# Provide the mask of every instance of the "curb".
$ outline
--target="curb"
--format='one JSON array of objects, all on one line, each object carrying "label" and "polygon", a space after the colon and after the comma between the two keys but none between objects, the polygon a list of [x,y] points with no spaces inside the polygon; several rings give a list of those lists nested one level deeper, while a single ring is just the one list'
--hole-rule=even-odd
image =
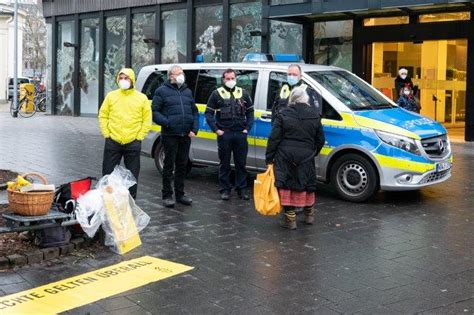
[{"label": "curb", "polygon": [[18,254],[14,254],[5,256],[0,256],[0,270],[10,269],[16,267],[20,267],[28,265],[40,263],[51,260],[57,258],[61,256],[65,256],[71,253],[76,250],[87,247],[93,241],[90,239],[86,239],[83,237],[79,237],[71,240],[69,244],[64,245],[56,247],[43,248],[39,249],[33,251],[22,255]]}]

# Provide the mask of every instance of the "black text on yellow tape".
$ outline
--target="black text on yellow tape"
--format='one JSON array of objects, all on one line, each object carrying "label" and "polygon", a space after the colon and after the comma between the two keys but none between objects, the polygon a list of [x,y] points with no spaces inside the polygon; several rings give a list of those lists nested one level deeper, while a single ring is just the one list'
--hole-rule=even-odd
[{"label": "black text on yellow tape", "polygon": [[193,267],[188,266],[148,256],[131,260],[80,275],[0,298],[0,314],[54,314],[66,311],[84,305],[157,281],[191,270]]}]

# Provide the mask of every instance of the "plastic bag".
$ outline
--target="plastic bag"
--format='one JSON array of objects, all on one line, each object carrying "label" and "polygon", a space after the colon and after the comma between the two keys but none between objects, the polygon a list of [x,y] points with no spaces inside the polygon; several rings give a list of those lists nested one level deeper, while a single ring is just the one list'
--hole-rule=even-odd
[{"label": "plastic bag", "polygon": [[112,173],[101,178],[97,184],[95,190],[92,190],[78,200],[78,207],[76,213],[76,217],[86,233],[89,237],[93,237],[97,231],[98,227],[101,225],[105,233],[105,245],[110,246],[112,251],[123,254],[140,245],[141,241],[138,233],[147,226],[150,220],[149,216],[136,205],[132,197],[130,196],[128,188],[136,184],[136,180],[130,171],[120,166],[116,166]]},{"label": "plastic bag", "polygon": [[277,188],[275,186],[275,179],[273,169],[273,165],[269,165],[265,172],[257,175],[257,178],[254,182],[254,201],[255,207],[258,212],[263,215],[268,216],[278,215],[281,211],[281,207]]},{"label": "plastic bag", "polygon": [[93,238],[102,223],[103,219],[103,209],[102,194],[99,190],[95,189],[89,191],[85,194],[78,198],[77,203],[76,214],[76,218],[81,227],[86,234],[91,238]]}]

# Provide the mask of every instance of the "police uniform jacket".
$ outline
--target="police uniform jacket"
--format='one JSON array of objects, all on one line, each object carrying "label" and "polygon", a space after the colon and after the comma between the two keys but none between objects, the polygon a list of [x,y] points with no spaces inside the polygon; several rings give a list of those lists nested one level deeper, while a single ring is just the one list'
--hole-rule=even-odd
[{"label": "police uniform jacket", "polygon": [[250,131],[254,121],[254,112],[253,103],[250,96],[247,91],[237,86],[230,90],[226,85],[213,91],[208,101],[205,113],[206,120],[211,129],[215,132],[218,130],[229,131],[241,131],[245,130]]}]

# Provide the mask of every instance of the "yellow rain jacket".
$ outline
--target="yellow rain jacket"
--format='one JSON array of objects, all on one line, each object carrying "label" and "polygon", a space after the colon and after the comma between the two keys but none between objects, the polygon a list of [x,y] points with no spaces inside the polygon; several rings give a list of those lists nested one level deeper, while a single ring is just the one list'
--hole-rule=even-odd
[{"label": "yellow rain jacket", "polygon": [[135,89],[135,75],[133,69],[124,68],[118,74],[116,80],[118,85],[118,78],[121,73],[125,74],[131,79],[132,83],[131,89],[126,90],[118,89],[108,93],[103,102],[99,112],[99,122],[102,135],[106,138],[110,138],[115,141],[121,144],[127,144],[136,140],[142,141],[148,133],[152,124],[152,118],[151,103],[145,95]]}]

